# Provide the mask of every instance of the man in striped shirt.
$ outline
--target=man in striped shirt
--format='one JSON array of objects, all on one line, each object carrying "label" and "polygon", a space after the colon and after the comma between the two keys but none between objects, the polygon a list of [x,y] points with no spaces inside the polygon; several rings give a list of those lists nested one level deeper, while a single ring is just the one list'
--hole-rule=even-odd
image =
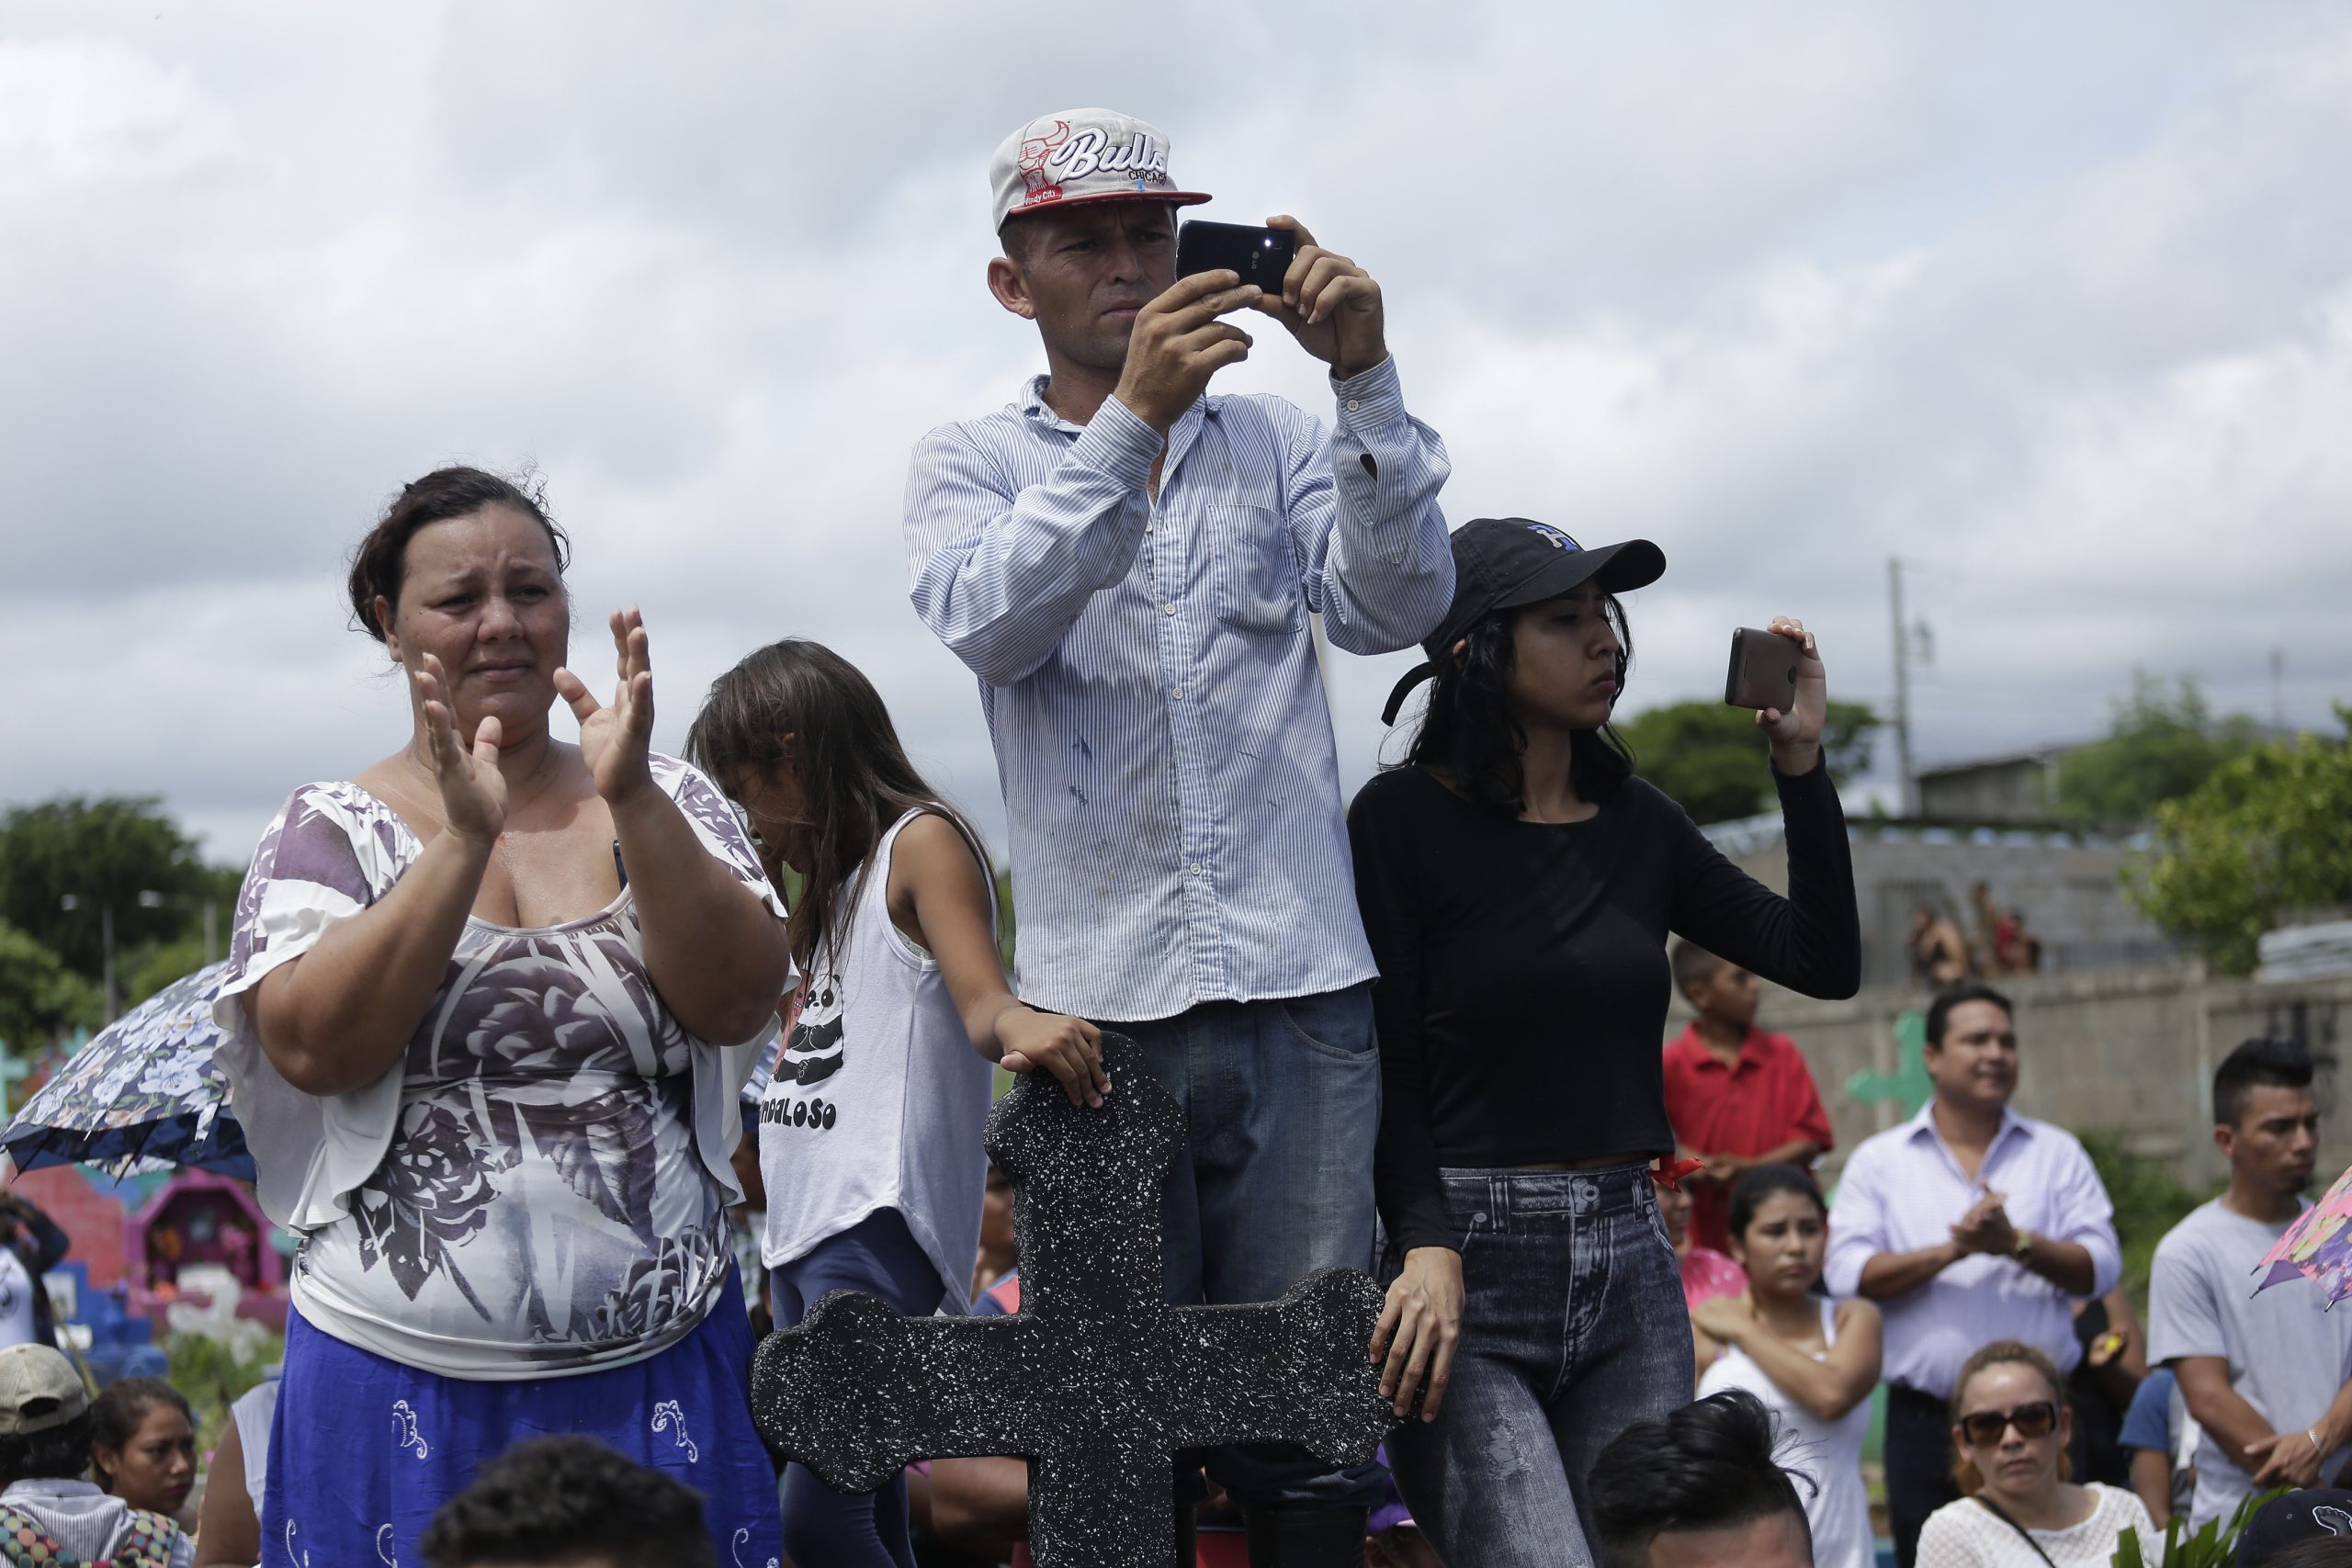
[{"label": "man in striped shirt", "polygon": [[[1133,1035],[1191,1123],[1163,1207],[1171,1301],[1265,1301],[1316,1267],[1373,1264],[1372,1159],[1380,1094],[1367,985],[1375,972],[1357,913],[1333,739],[1309,617],[1337,647],[1365,654],[1404,649],[1429,634],[1450,604],[1453,570],[1437,493],[1450,468],[1441,440],[1406,413],[1375,282],[1285,217],[1298,248],[1277,299],[1221,272],[1175,279],[1175,207],[1208,198],[1174,186],[1158,130],[1105,109],[1050,114],[1006,140],[991,173],[1002,255],[989,262],[989,286],[1001,307],[1037,324],[1048,368],[996,413],[936,428],[915,449],[905,507],[914,605],[926,624],[978,677],[1010,820],[1023,997]],[[1212,1455],[1211,1470],[1248,1511],[1268,1561],[1349,1562],[1379,1483],[1375,1471],[1328,1473],[1302,1453],[1249,1450]],[[1336,429],[1272,396],[1206,396],[1209,378],[1254,346],[1225,316],[1246,307],[1272,318],[1332,370]]]}]

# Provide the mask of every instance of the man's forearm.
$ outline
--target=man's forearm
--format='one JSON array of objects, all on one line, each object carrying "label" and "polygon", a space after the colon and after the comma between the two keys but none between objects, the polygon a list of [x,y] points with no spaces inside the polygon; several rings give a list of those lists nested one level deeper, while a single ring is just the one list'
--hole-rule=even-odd
[{"label": "man's forearm", "polygon": [[2075,1296],[2086,1297],[2094,1293],[2095,1269],[2090,1251],[2080,1244],[2057,1240],[2038,1234],[2031,1236],[2030,1246],[2020,1261],[2032,1272]]},{"label": "man's forearm", "polygon": [[1859,1287],[1860,1296],[1874,1301],[1885,1301],[1898,1297],[1928,1283],[1962,1256],[1956,1243],[1946,1242],[1909,1253],[1881,1253],[1871,1258],[1862,1268]]},{"label": "man's forearm", "polygon": [[2189,1416],[2214,1438],[2217,1445],[2239,1468],[2252,1471],[2245,1454],[2248,1447],[2274,1435],[2274,1427],[2229,1383],[2225,1367],[2210,1376],[2193,1376],[2176,1363],[2180,1390]]}]

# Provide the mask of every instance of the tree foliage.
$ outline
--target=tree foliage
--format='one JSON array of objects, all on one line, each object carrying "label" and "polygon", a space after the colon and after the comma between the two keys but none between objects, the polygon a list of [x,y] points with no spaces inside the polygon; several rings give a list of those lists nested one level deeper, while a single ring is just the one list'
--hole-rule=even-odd
[{"label": "tree foliage", "polygon": [[[155,797],[62,797],[0,816],[0,918],[51,950],[74,972],[94,979],[103,972],[102,908],[112,905],[117,951],[175,940],[189,928],[196,900],[212,890],[217,875],[202,864],[196,844],[160,808]],[[141,893],[159,896],[142,906]],[[62,908],[69,895],[76,907]]]},{"label": "tree foliage", "polygon": [[2056,808],[2062,819],[2085,827],[2134,829],[2150,821],[2158,804],[2189,795],[2223,764],[2260,744],[2259,726],[2247,715],[2214,716],[2194,680],[2183,675],[2169,693],[2162,682],[2143,671],[2135,671],[2131,694],[2113,703],[2109,736],[2063,755],[2058,765]]},{"label": "tree foliage", "polygon": [[59,1033],[79,1027],[94,1027],[98,1023],[102,1002],[95,987],[71,970],[53,953],[28,934],[0,921],[0,1042],[20,1056],[51,1042]]},{"label": "tree foliage", "polygon": [[[1635,754],[1639,773],[1702,824],[1755,815],[1773,808],[1775,796],[1764,759],[1768,745],[1750,712],[1703,699],[1650,708],[1616,726]],[[1869,769],[1874,738],[1883,722],[1868,705],[1831,701],[1826,710],[1823,744],[1833,780],[1841,784]]]},{"label": "tree foliage", "polygon": [[[2308,735],[2269,741],[2222,764],[2194,792],[2154,807],[2156,852],[2127,873],[2127,894],[2164,930],[2229,974],[2246,974],[2256,965],[2258,937],[2295,911],[2352,903],[2352,738]],[[2352,732],[2352,707],[2337,706],[2337,720]]]}]

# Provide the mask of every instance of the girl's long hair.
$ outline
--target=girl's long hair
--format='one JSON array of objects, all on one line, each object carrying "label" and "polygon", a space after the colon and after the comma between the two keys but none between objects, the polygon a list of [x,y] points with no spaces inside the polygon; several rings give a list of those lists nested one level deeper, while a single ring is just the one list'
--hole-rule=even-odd
[{"label": "girl's long hair", "polygon": [[[1419,726],[1409,743],[1405,762],[1444,773],[1471,802],[1515,818],[1525,809],[1522,760],[1527,733],[1510,705],[1506,681],[1513,660],[1515,626],[1522,608],[1495,611],[1469,628],[1464,658],[1456,664],[1441,649],[1435,678]],[[1635,769],[1632,750],[1611,724],[1571,734],[1570,780],[1579,798],[1596,804],[1612,795]],[[1603,611],[1621,641],[1620,696],[1634,645],[1623,609],[1613,595],[1602,595]]]},{"label": "girl's long hair", "polygon": [[962,833],[987,875],[990,862],[978,830],[920,776],[903,750],[883,701],[862,671],[831,649],[809,639],[787,638],[754,651],[714,682],[686,737],[687,758],[731,794],[784,764],[789,764],[802,792],[807,863],[786,931],[795,962],[805,975],[843,952],[858,901],[872,873],[871,856],[883,833],[908,812],[921,810],[942,816]]}]

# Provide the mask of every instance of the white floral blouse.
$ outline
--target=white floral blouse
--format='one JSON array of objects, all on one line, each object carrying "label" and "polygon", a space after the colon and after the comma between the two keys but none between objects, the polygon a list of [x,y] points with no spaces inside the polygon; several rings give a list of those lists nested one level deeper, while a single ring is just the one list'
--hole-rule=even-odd
[{"label": "white floral blouse", "polygon": [[[290,1287],[295,1304],[314,1325],[349,1343],[426,1371],[471,1379],[528,1378],[605,1368],[660,1352],[698,1325],[722,1290],[732,1260],[727,1206],[741,1198],[727,1160],[741,1124],[734,1099],[766,1039],[723,1047],[685,1033],[660,999],[646,970],[634,901],[627,888],[602,912],[555,926],[517,930],[470,918],[438,991],[400,1062],[375,1084],[344,1096],[311,1097],[285,1084],[259,1047],[240,998],[267,974],[387,894],[423,847],[390,807],[353,783],[323,783],[299,788],[264,835],[241,894],[229,970],[215,1011],[225,1035],[219,1052],[256,1162],[264,1207],[303,1235]],[[783,916],[744,829],[709,779],[675,758],[654,757],[654,779],[682,808],[703,846]]]}]

